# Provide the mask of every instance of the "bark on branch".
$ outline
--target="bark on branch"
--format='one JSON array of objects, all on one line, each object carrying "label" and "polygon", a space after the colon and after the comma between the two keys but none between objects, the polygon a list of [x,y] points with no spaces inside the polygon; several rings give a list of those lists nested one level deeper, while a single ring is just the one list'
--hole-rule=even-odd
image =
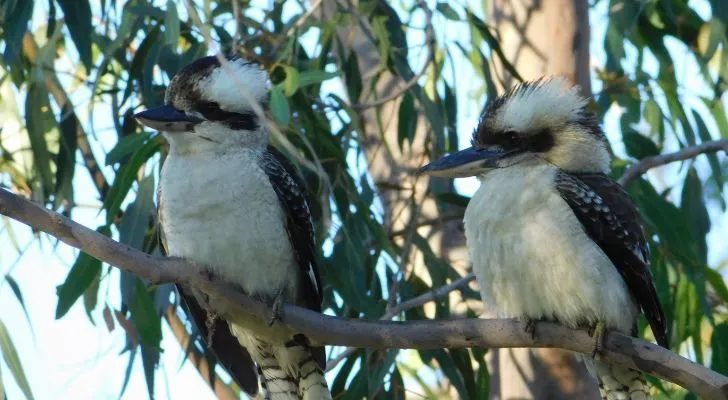
[{"label": "bark on branch", "polygon": [[[520,321],[507,319],[474,319],[409,321],[405,322],[348,320],[325,315],[291,305],[284,305],[280,323],[305,334],[314,345],[334,345],[383,349],[388,348],[415,348],[419,349],[483,347],[494,348],[529,347],[543,347],[560,348],[590,355],[593,349],[593,341],[586,331],[572,330],[556,324],[543,322],[538,323],[534,337],[524,331],[524,326]],[[175,282],[193,285],[206,292],[215,292],[226,297],[237,305],[237,312],[267,318],[270,312],[268,306],[237,291],[231,286],[211,278],[203,267],[174,258],[164,258],[152,256],[110,239],[63,216],[17,196],[4,189],[0,189],[0,213],[46,233],[103,261],[156,283]],[[600,358],[628,366],[680,385],[707,399],[722,399],[728,397],[728,378],[656,345],[614,332],[607,332]]]},{"label": "bark on branch", "polygon": [[709,141],[693,146],[687,147],[676,152],[649,157],[644,158],[639,162],[629,167],[624,174],[617,182],[622,186],[626,186],[650,169],[670,163],[694,158],[701,154],[721,151],[728,152],[728,139],[723,139],[719,140]]}]

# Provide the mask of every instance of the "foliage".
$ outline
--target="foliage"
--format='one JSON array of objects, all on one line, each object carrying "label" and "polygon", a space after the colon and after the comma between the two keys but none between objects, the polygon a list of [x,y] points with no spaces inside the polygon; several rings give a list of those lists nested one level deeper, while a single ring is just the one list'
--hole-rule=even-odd
[{"label": "foliage", "polygon": [[[187,63],[214,50],[236,51],[268,69],[274,86],[268,108],[281,133],[273,138],[300,167],[313,201],[325,284],[325,306],[340,317],[380,319],[391,304],[419,295],[460,277],[430,247],[429,237],[398,232],[383,219],[380,192],[386,190],[410,190],[375,183],[362,168],[364,134],[362,102],[376,100],[362,95],[377,90],[375,82],[387,72],[409,81],[425,72],[401,97],[397,141],[386,146],[406,148],[422,135],[434,156],[457,148],[458,109],[468,102],[481,102],[495,91],[488,61],[503,57],[496,32],[480,17],[482,10],[447,2],[395,4],[367,0],[353,8],[337,5],[329,17],[321,19],[294,2],[241,2],[242,16],[235,21],[231,2],[209,0],[187,3],[134,0],[119,2],[5,0],[0,5],[0,89],[4,118],[18,121],[0,130],[0,183],[71,216],[79,199],[100,198],[103,220],[97,229],[135,248],[156,252],[154,221],[154,180],[167,148],[157,132],[143,131],[132,117],[135,112],[160,104],[169,78]],[[614,177],[638,159],[728,135],[728,122],[722,99],[728,80],[728,8],[719,0],[710,0],[708,18],[680,0],[656,1],[601,0],[593,6],[610,11],[603,46],[607,60],[594,77],[603,89],[594,97],[602,119],[616,103],[625,111],[617,119],[628,158],[615,160]],[[728,348],[724,316],[728,292],[718,264],[709,265],[707,234],[716,215],[725,211],[725,159],[713,153],[688,162],[667,181],[638,180],[628,188],[645,217],[653,251],[653,270],[669,322],[672,349],[679,349],[725,374]],[[356,397],[403,398],[405,387],[432,397],[457,392],[460,398],[476,398],[490,385],[483,349],[445,350],[407,352],[355,350],[329,378],[333,393]],[[162,322],[171,303],[169,287],[152,287],[123,272],[119,284],[121,301],[103,315],[114,315],[129,337],[124,351],[130,355],[125,385],[135,356],[140,350],[151,397],[159,358]],[[57,317],[61,317],[81,297],[89,316],[109,294],[99,293],[99,280],[111,279],[106,267],[81,253],[58,291]],[[361,25],[380,55],[378,69],[360,72],[357,52],[348,50],[336,30],[351,30]],[[412,309],[395,316],[400,320],[475,315],[468,307],[455,309],[455,301],[446,297],[430,310]],[[468,198],[450,193],[453,187],[432,187],[441,209],[461,215]],[[29,397],[30,389],[3,325],[3,352],[15,379]],[[675,65],[685,58],[697,64],[701,74],[688,80],[710,89],[696,95],[676,73]],[[413,50],[427,35],[422,22],[433,22],[433,54],[425,59]],[[408,260],[421,254],[429,273],[414,273]],[[22,306],[23,298],[18,285],[3,269],[4,277]],[[79,175],[91,173],[95,194],[81,184]],[[440,372],[428,379],[416,367],[423,364]],[[455,59],[464,59],[467,75],[455,71]],[[479,299],[475,290],[465,289],[463,299]],[[467,33],[454,38],[447,35],[448,28]],[[2,236],[15,241],[9,226]],[[667,395],[680,392],[663,384]]]}]

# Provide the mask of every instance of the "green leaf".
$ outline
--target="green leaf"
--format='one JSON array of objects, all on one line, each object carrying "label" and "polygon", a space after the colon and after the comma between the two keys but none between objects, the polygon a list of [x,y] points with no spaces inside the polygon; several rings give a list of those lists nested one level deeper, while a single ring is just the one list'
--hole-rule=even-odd
[{"label": "green leaf", "polygon": [[3,7],[7,8],[12,7],[14,8],[4,10],[5,14],[4,20],[2,24],[3,30],[4,47],[3,58],[5,65],[9,67],[16,63],[22,52],[22,43],[23,37],[27,30],[28,23],[33,13],[34,4],[34,0],[24,0],[26,1],[4,2]]},{"label": "green leaf", "polygon": [[[715,181],[718,188],[721,191],[724,185],[724,180],[721,166],[716,152],[708,152],[710,153],[705,153],[712,171],[712,177]],[[696,122],[698,130],[698,134],[702,142],[712,141],[713,139],[708,129],[699,113],[692,109],[693,116]]]},{"label": "green leaf", "polygon": [[352,102],[358,102],[363,89],[362,79],[358,64],[358,60],[356,52],[351,51],[343,65],[343,69],[345,76],[345,81],[348,95]]},{"label": "green leaf", "polygon": [[134,298],[130,305],[131,316],[139,333],[142,343],[152,348],[158,349],[162,337],[160,317],[155,308],[153,299],[149,292],[147,287],[143,284],[141,280],[137,279]]},{"label": "green leaf", "polygon": [[632,132],[628,132],[623,135],[624,144],[628,155],[637,159],[642,159],[646,157],[654,156],[660,153],[657,145],[648,138],[640,134]]},{"label": "green leaf", "polygon": [[277,123],[282,126],[287,126],[290,121],[290,110],[288,101],[286,97],[280,87],[277,85],[271,89],[270,106],[271,112]]},{"label": "green leaf", "polygon": [[121,204],[125,199],[136,177],[139,170],[143,164],[157,152],[161,143],[161,138],[157,137],[149,141],[136,151],[133,154],[128,163],[124,164],[117,172],[115,179],[110,189],[104,202],[104,207],[106,211],[107,224],[112,224],[120,209]]},{"label": "green leaf", "polygon": [[91,71],[93,65],[91,47],[91,36],[93,29],[91,21],[92,15],[89,0],[56,0],[63,11],[65,21],[70,33],[71,38],[75,44],[81,60],[87,71]]},{"label": "green leaf", "polygon": [[460,15],[446,2],[437,2],[436,9],[448,19],[455,21],[460,21],[461,19]]},{"label": "green leaf", "polygon": [[650,99],[645,103],[644,110],[644,118],[651,128],[650,135],[657,135],[661,136],[663,131],[663,116],[660,107],[654,99]]},{"label": "green leaf", "polygon": [[402,150],[405,139],[412,145],[416,131],[418,119],[414,103],[414,98],[410,92],[406,92],[402,98],[399,109],[398,118],[398,145]]},{"label": "green leaf", "polygon": [[63,284],[59,286],[57,290],[58,300],[56,311],[56,319],[62,318],[76,301],[87,289],[100,274],[101,270],[101,261],[91,256],[84,252],[81,252],[66,278]]},{"label": "green leaf", "polygon": [[180,34],[180,22],[177,10],[177,6],[175,2],[171,0],[167,0],[167,8],[164,22],[165,32],[165,44],[172,49],[176,49]]},{"label": "green leaf", "polygon": [[699,178],[695,169],[691,167],[688,171],[684,183],[681,198],[681,209],[685,213],[686,219],[690,225],[695,235],[695,244],[700,263],[707,264],[708,250],[706,236],[710,230],[711,224],[709,215],[704,202],[702,183]]},{"label": "green leaf", "polygon": [[311,85],[318,84],[329,79],[339,76],[339,72],[330,72],[318,70],[311,71],[300,72],[298,75],[298,81],[299,87],[303,87]]},{"label": "green leaf", "polygon": [[2,378],[2,370],[0,367],[0,399],[5,400],[7,400],[7,396],[6,395],[4,386]]},{"label": "green leaf", "polygon": [[144,250],[143,246],[152,210],[154,207],[153,195],[154,197],[154,175],[148,175],[140,182],[135,201],[128,206],[123,216],[119,229],[119,241],[133,248]]},{"label": "green leaf", "polygon": [[16,349],[10,337],[10,335],[4,323],[0,319],[0,351],[2,354],[6,364],[14,378],[17,384],[27,399],[31,400],[34,398],[29,384],[26,377]]},{"label": "green leaf", "polygon": [[100,286],[100,282],[101,276],[97,275],[86,289],[83,294],[83,302],[87,317],[91,323],[95,325],[95,321],[93,319],[92,313],[96,306],[98,302],[98,293]]},{"label": "green leaf", "polygon": [[290,98],[298,89],[300,84],[299,75],[299,71],[294,67],[289,66],[285,65],[279,65],[284,70],[285,74],[285,78],[282,83],[278,84],[277,86],[281,87],[285,96]]},{"label": "green leaf", "polygon": [[711,369],[723,375],[728,375],[728,323],[721,323],[715,327],[712,335],[711,342],[712,353],[711,362]]},{"label": "green leaf", "polygon": [[71,106],[68,104],[61,109],[61,118],[59,126],[61,135],[58,156],[56,162],[55,190],[54,207],[56,208],[60,207],[63,201],[67,200],[72,204],[72,195],[73,191],[72,184],[75,171],[78,130],[80,124]]},{"label": "green leaf", "polygon": [[25,305],[21,290],[20,290],[19,286],[15,280],[9,275],[5,275],[5,279],[8,283],[10,285],[11,289],[16,297],[22,308],[29,326],[31,327],[31,333],[32,331],[32,326],[30,318]]},{"label": "green leaf", "polygon": [[142,343],[141,346],[141,352],[142,362],[149,398],[154,400],[154,380],[156,367],[158,366],[160,355],[159,347],[150,347]]},{"label": "green leaf", "polygon": [[523,81],[523,79],[505,55],[498,40],[493,35],[486,24],[480,19],[467,9],[466,11],[466,15],[469,25],[474,28],[487,43],[491,50],[495,52],[503,66],[511,75],[519,81]]},{"label": "green leaf", "polygon": [[113,148],[107,153],[105,162],[107,166],[121,161],[124,157],[133,152],[139,150],[146,141],[153,136],[153,132],[143,132],[139,134],[132,134],[121,138]]},{"label": "green leaf", "polygon": [[717,271],[711,268],[706,266],[705,269],[705,274],[708,281],[711,285],[717,294],[724,302],[728,303],[728,287],[725,282],[721,274]]},{"label": "green leaf", "polygon": [[51,171],[51,159],[47,141],[46,134],[55,124],[55,120],[51,114],[51,110],[47,90],[42,80],[38,80],[34,81],[29,84],[25,107],[25,112],[26,124],[33,156],[34,167],[39,173],[43,190],[43,196],[46,200],[52,193],[53,189],[53,175]]}]

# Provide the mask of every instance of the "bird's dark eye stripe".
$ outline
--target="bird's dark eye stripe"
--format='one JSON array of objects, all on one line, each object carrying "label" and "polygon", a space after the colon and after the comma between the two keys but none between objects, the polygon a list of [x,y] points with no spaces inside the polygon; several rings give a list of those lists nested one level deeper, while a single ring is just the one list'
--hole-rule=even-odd
[{"label": "bird's dark eye stripe", "polygon": [[207,119],[211,121],[216,121],[224,123],[233,129],[239,129],[252,130],[256,129],[258,125],[257,116],[252,113],[239,113],[222,110],[217,102],[204,101],[196,104],[194,108],[202,114]]}]

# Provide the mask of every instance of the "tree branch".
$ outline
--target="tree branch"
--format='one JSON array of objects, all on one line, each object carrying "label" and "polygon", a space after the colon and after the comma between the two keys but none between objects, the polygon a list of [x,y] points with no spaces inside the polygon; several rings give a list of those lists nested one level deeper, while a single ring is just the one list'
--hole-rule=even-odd
[{"label": "tree branch", "polygon": [[[281,324],[305,335],[313,345],[336,345],[382,349],[391,348],[413,348],[424,349],[480,347],[496,348],[525,347],[556,347],[587,354],[593,351],[593,340],[586,331],[570,329],[553,323],[539,322],[534,336],[525,332],[525,325],[518,320],[472,319],[395,322],[347,320],[324,315],[301,307],[286,305],[282,309]],[[72,246],[80,249],[102,261],[136,274],[155,283],[172,281],[192,285],[205,292],[215,294],[230,301],[235,315],[250,315],[265,320],[270,312],[267,305],[243,294],[230,285],[210,277],[203,267],[179,259],[155,257],[114,241],[61,215],[23,199],[4,189],[0,189],[0,213],[45,232]],[[615,332],[607,332],[600,359],[634,368],[680,385],[705,398],[728,398],[728,378],[656,345]]]},{"label": "tree branch", "polygon": [[[389,320],[400,313],[411,309],[419,307],[429,302],[438,300],[448,295],[452,292],[461,289],[469,284],[476,276],[471,272],[465,276],[454,281],[448,284],[398,304],[387,311],[379,320]],[[341,353],[327,362],[326,371],[333,369],[339,363],[353,354],[357,349],[353,347],[349,347],[341,352]]]},{"label": "tree branch", "polygon": [[685,160],[693,158],[701,154],[722,151],[728,152],[728,139],[722,139],[702,143],[698,145],[687,147],[676,152],[649,157],[644,158],[639,162],[629,167],[624,174],[617,182],[622,186],[626,186],[650,169],[677,161]]}]

